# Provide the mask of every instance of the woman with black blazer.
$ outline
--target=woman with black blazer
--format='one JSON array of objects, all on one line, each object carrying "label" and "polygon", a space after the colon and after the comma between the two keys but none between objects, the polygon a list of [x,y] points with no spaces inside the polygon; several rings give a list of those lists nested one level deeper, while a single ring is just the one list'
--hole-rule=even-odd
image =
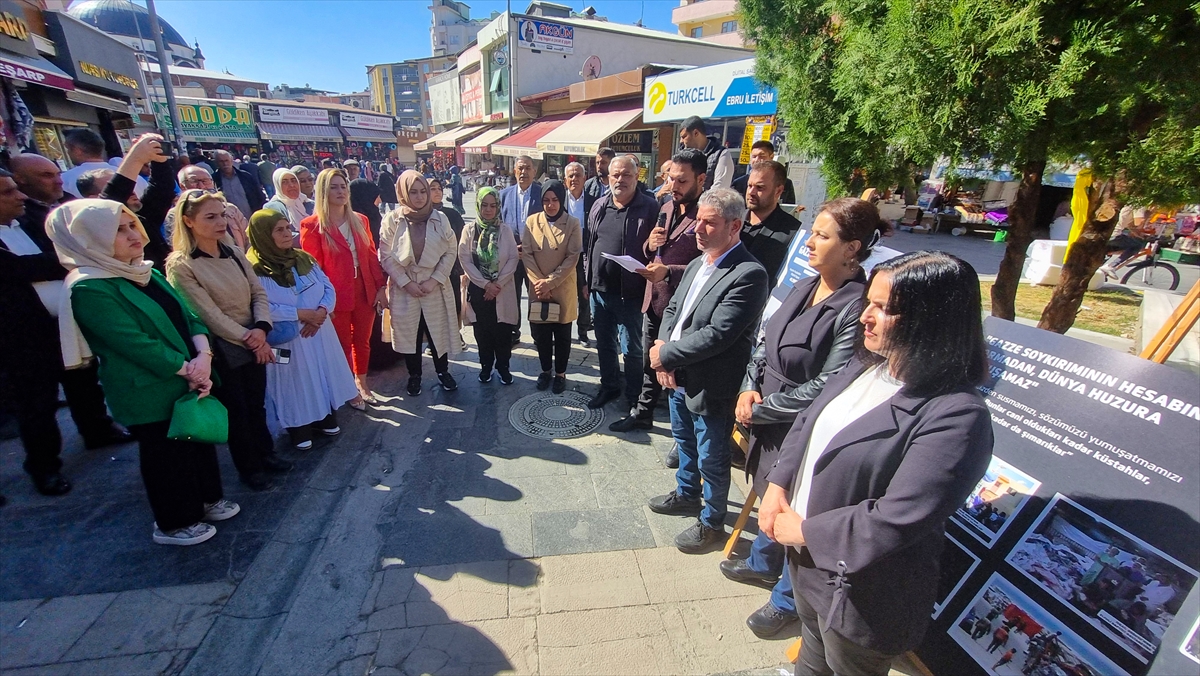
[{"label": "woman with black blazer", "polygon": [[945,521],[963,502],[988,467],[993,441],[990,417],[977,386],[986,374],[978,276],[969,264],[942,252],[915,252],[881,263],[872,271],[861,321],[865,330],[854,359],[827,383],[821,395],[800,416],[785,439],[759,510],[760,528],[773,540],[785,546],[803,638],[796,675],[887,674],[892,659],[922,642],[935,600]]},{"label": "woman with black blazer", "polygon": [[[766,324],[765,339],[759,344],[747,370],[734,417],[751,432],[745,471],[752,475],[755,492],[763,496],[767,487],[767,475],[777,460],[781,444],[795,420],[821,392],[830,376],[841,370],[851,358],[857,338],[865,281],[862,265],[881,236],[889,230],[874,205],[856,198],[842,198],[826,203],[816,217],[807,243],[810,265],[819,275],[798,281]],[[734,581],[773,587],[770,600],[747,619],[748,626],[760,639],[773,637],[797,620],[789,576],[783,574],[786,548],[759,532],[746,559],[727,559],[720,562],[722,574]]]}]

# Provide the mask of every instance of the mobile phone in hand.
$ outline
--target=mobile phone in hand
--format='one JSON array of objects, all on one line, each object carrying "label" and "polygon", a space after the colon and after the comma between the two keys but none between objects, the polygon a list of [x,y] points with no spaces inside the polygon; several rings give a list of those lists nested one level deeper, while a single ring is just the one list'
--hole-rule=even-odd
[{"label": "mobile phone in hand", "polygon": [[161,140],[160,143],[160,153],[165,156],[170,157],[173,151],[173,145],[171,141]]},{"label": "mobile phone in hand", "polygon": [[291,349],[276,348],[272,348],[272,352],[275,358],[276,363],[281,364],[286,364],[290,363]]}]

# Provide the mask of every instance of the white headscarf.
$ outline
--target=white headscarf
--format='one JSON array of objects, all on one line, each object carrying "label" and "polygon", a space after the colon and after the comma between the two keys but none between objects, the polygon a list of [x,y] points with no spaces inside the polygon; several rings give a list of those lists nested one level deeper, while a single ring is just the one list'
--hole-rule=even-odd
[{"label": "white headscarf", "polygon": [[47,217],[47,234],[53,242],[61,264],[70,271],[65,280],[58,316],[61,346],[64,366],[69,369],[82,366],[89,362],[93,355],[74,318],[71,302],[71,289],[74,284],[85,279],[122,278],[143,286],[151,281],[152,262],[144,260],[132,264],[114,258],[114,246],[122,214],[126,213],[132,216],[145,245],[149,239],[136,215],[122,204],[110,200],[94,199],[77,199],[58,207]]},{"label": "white headscarf", "polygon": [[288,221],[294,231],[298,231],[300,222],[309,215],[306,208],[306,196],[301,192],[297,198],[293,199],[286,196],[282,188],[282,181],[284,177],[289,176],[298,180],[294,172],[287,168],[279,168],[273,173],[272,178],[275,189],[275,198],[283,204],[287,210]]}]

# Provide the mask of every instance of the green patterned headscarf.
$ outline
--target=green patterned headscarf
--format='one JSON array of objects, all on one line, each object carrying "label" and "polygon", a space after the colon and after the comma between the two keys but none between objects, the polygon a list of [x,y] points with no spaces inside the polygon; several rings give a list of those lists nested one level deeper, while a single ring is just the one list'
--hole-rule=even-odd
[{"label": "green patterned headscarf", "polygon": [[261,277],[270,277],[281,286],[290,288],[296,285],[295,273],[303,276],[309,273],[315,265],[315,259],[307,253],[295,247],[284,249],[277,246],[271,232],[281,219],[286,220],[286,215],[271,209],[262,209],[252,214],[247,228],[250,247],[246,254],[256,274]]},{"label": "green patterned headscarf", "polygon": [[498,278],[499,268],[498,240],[502,223],[498,209],[495,217],[490,223],[481,216],[483,199],[489,195],[493,195],[499,202],[499,193],[494,187],[483,187],[477,193],[477,227],[475,247],[473,254],[473,261],[484,277],[489,280],[494,281]]}]

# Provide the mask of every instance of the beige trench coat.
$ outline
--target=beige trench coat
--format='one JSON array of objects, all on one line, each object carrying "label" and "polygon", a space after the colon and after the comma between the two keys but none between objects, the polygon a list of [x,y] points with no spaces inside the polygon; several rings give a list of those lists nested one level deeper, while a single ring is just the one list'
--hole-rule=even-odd
[{"label": "beige trench coat", "polygon": [[537,299],[533,291],[533,280],[547,280],[551,288],[551,300],[560,306],[559,323],[568,324],[578,320],[578,296],[576,268],[582,245],[581,227],[577,219],[569,215],[555,223],[550,223],[543,212],[528,217],[522,239],[522,258],[529,281],[529,296],[532,303]]},{"label": "beige trench coat", "polygon": [[[462,350],[453,284],[449,276],[457,255],[457,244],[453,231],[443,215],[435,209],[428,220],[425,246],[420,261],[415,260],[407,222],[398,211],[390,212],[383,221],[380,232],[379,252],[381,265],[388,275],[389,304],[391,321],[389,337],[395,351],[402,354],[414,354],[420,318],[423,314],[431,337],[438,353],[454,357]],[[419,298],[410,295],[402,288],[410,282],[421,283],[431,279],[438,283],[433,293]]]},{"label": "beige trench coat", "polygon": [[[497,308],[497,319],[499,323],[516,325],[520,317],[514,289],[514,275],[518,262],[517,244],[514,238],[506,236],[510,231],[507,226],[501,224],[501,236],[497,237],[498,245],[499,268],[497,281],[502,286],[501,291],[496,300]],[[482,289],[488,282],[480,272],[474,262],[473,252],[478,231],[477,224],[472,222],[465,225],[459,245],[458,252],[460,264],[469,281]],[[467,286],[462,287],[463,325],[472,325],[475,321],[474,311],[467,298]]]}]

